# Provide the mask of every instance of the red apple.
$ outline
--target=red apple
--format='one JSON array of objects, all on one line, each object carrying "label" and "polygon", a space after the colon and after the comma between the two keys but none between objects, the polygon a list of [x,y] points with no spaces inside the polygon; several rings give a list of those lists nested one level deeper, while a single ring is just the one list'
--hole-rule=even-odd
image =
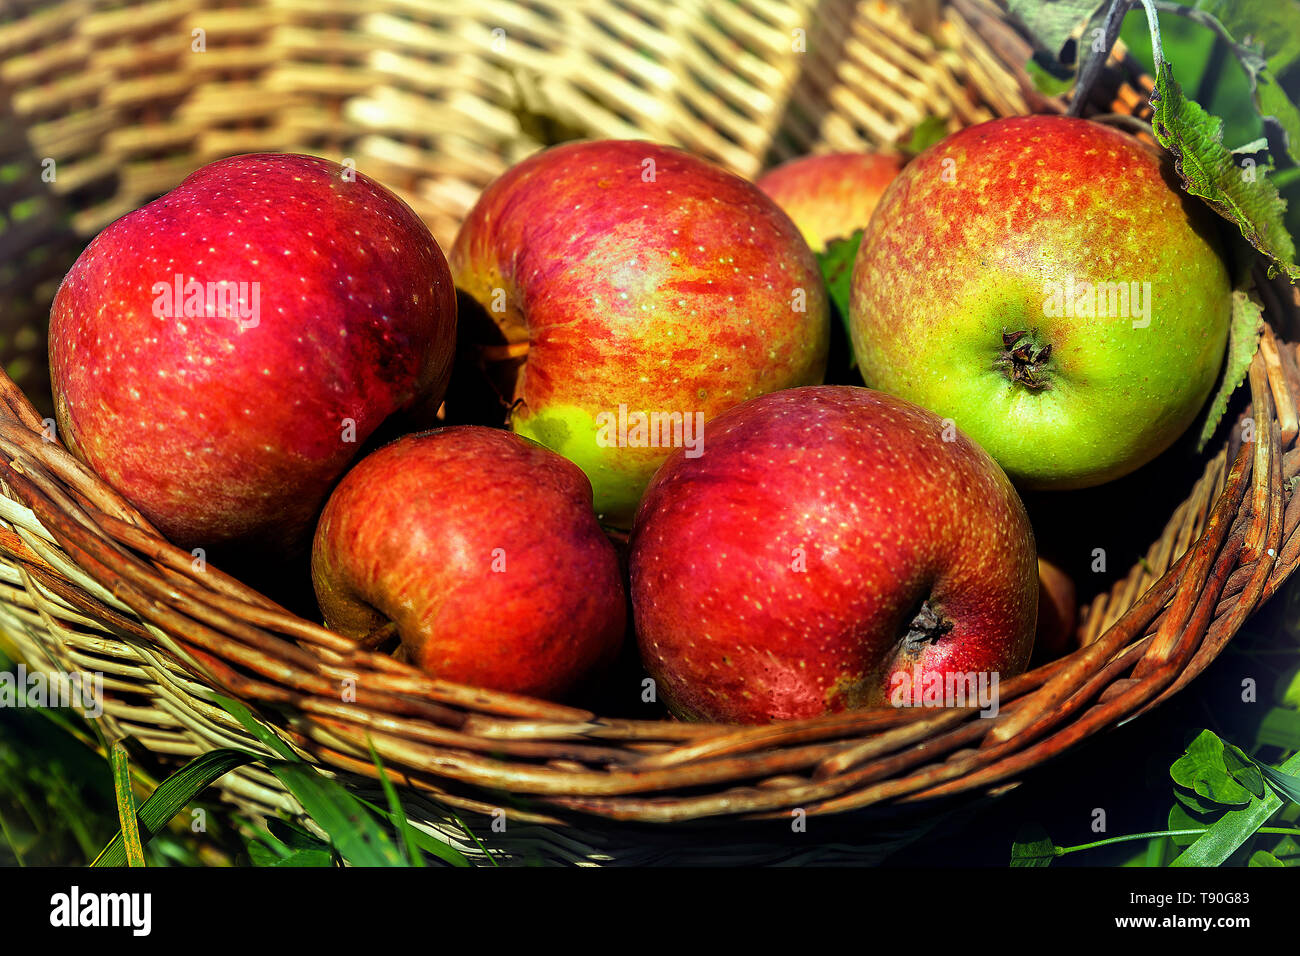
[{"label": "red apple", "polygon": [[602,141],[567,144],[541,152],[514,167],[487,188],[462,227],[449,257],[457,286],[481,305],[506,352],[527,356],[505,399],[513,401],[512,428],[576,461],[593,481],[596,510],[612,524],[628,527],[644,487],[672,448],[695,444],[702,421],[749,398],[781,388],[822,381],[830,331],[825,293],[814,257],[788,217],[753,184],[680,150],[644,142]]},{"label": "red apple", "polygon": [[1040,556],[1038,560],[1039,595],[1034,657],[1036,661],[1049,662],[1077,647],[1078,608],[1076,587],[1069,575],[1058,565]]},{"label": "red apple", "polygon": [[61,440],[178,545],[211,548],[249,546],[276,551],[306,544],[312,521],[331,486],[377,426],[396,411],[438,401],[446,385],[454,345],[455,299],[447,263],[425,225],[399,198],[365,176],[318,157],[267,154],[232,157],[197,170],[172,192],[113,223],[92,241],[70,270],[55,297],[51,314],[49,358]]},{"label": "red apple", "polygon": [[499,429],[460,425],[405,437],[371,454],[348,473],[330,497],[318,525],[312,552],[312,578],[326,623],[341,633],[359,638],[393,621],[411,661],[430,674],[451,681],[550,698],[560,697],[616,654],[626,625],[626,599],[616,552],[595,518],[589,482],[577,466],[533,442]]},{"label": "red apple", "polygon": [[886,153],[830,153],[803,157],[784,163],[761,176],[755,183],[790,216],[812,249],[822,251],[831,240],[847,237],[866,227],[884,191],[902,169],[906,161],[900,156]]},{"label": "red apple", "polygon": [[716,417],[706,428],[704,454],[694,460],[676,452],[657,474],[638,511],[630,543],[631,594],[642,658],[671,710],[686,718],[747,723],[811,717],[843,709],[921,699],[923,690],[951,673],[1011,676],[1025,669],[1033,640],[1038,587],[1034,539],[1026,512],[1007,478],[980,447],[929,412],[895,397],[849,385],[791,389],[758,398]]}]

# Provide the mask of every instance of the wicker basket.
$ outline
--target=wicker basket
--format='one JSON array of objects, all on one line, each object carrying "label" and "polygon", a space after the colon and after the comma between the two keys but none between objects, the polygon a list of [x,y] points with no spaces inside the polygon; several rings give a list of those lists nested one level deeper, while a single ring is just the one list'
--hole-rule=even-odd
[{"label": "wicker basket", "polygon": [[[881,848],[936,807],[1006,790],[1036,764],[1155,705],[1195,677],[1300,562],[1300,508],[1289,494],[1297,469],[1295,392],[1300,383],[1294,348],[1281,342],[1297,316],[1293,289],[1258,281],[1272,327],[1248,376],[1252,435],[1225,425],[1226,435],[1139,564],[1084,609],[1078,651],[1002,685],[1000,716],[981,720],[973,710],[862,711],[798,723],[744,728],[603,717],[580,709],[435,681],[298,617],[213,568],[201,574],[104,483],[42,434],[49,403],[43,335],[54,288],[85,243],[110,221],[171,188],[198,165],[234,153],[281,148],[348,160],[398,191],[424,218],[445,248],[482,186],[525,154],[564,136],[637,136],[681,144],[746,175],[803,152],[895,143],[929,115],[956,127],[997,116],[1064,108],[1036,92],[1021,68],[1032,51],[991,0],[901,3],[878,0],[677,0],[541,0],[466,4],[449,0],[69,0],[45,4],[11,0],[0,16],[0,303],[4,311],[0,421],[0,627],[30,665],[106,674],[105,730],[161,755],[190,756],[220,746],[264,749],[213,701],[214,689],[244,701],[306,757],[376,799],[368,736],[398,782],[413,822],[476,855],[455,815],[501,856],[576,862],[861,859],[864,842]],[[268,772],[246,767],[222,778],[223,795],[254,815],[301,811]],[[1143,113],[1150,84],[1124,56],[1112,60],[1094,112]],[[814,836],[789,837],[797,811],[826,817]],[[356,702],[339,699],[344,679],[356,678]]]}]

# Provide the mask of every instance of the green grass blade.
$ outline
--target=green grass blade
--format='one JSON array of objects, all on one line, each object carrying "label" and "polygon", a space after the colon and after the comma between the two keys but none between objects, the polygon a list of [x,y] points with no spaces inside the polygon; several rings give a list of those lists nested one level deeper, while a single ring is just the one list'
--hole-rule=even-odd
[{"label": "green grass blade", "polygon": [[[399,819],[407,824],[399,827],[408,848],[411,844],[453,866],[473,866],[467,857],[457,849],[410,825],[403,810],[402,816],[353,796],[339,784],[320,775],[294,753],[289,746],[253,716],[250,710],[237,701],[217,695],[215,700],[250,733],[283,758],[288,765],[296,765],[312,771],[315,778],[308,774],[289,774],[296,785],[307,788],[307,795],[325,807],[331,822],[344,828],[338,834],[319,817],[277,768],[278,761],[266,761],[266,765],[294,795],[320,827],[334,839],[334,846],[350,864],[365,866],[401,866],[403,861],[386,834],[374,824],[373,818],[363,816],[383,839],[380,843],[372,834],[360,840],[350,824],[352,810],[348,801],[369,809],[398,826]],[[313,791],[323,781],[339,791],[327,795]],[[381,781],[387,793],[391,783],[381,774]],[[348,856],[348,852],[359,853],[359,857]],[[340,834],[347,849],[337,838]],[[390,809],[394,797],[389,795]]]},{"label": "green grass blade", "polygon": [[286,743],[260,721],[243,705],[232,699],[218,695],[214,695],[215,702],[238,720],[240,724],[269,749],[285,760],[291,762],[299,762],[300,759]]},{"label": "green grass blade", "polygon": [[122,741],[115,741],[112,746],[110,756],[118,814],[122,828],[120,832],[123,842],[125,861],[129,867],[146,867],[143,846],[138,825],[135,799],[131,784],[128,753]]},{"label": "green grass blade", "polygon": [[499,867],[500,865],[493,854],[487,849],[475,833],[464,822],[458,815],[452,812],[452,817],[465,833],[468,834],[484,855],[491,863],[495,867]]},{"label": "green grass blade", "polygon": [[312,867],[317,868],[335,866],[333,857],[329,851],[314,849],[304,849],[295,852],[287,857],[265,865],[273,867]]},{"label": "green grass blade", "polygon": [[289,851],[294,852],[301,850],[317,850],[330,851],[330,845],[296,824],[280,818],[268,818],[266,822],[267,832]]},{"label": "green grass blade", "polygon": [[[211,784],[231,770],[255,761],[254,755],[233,749],[222,749],[203,754],[164,780],[133,816],[131,823],[139,822],[135,838],[140,841],[142,829],[145,842],[162,830],[175,815]],[[92,863],[95,867],[122,866],[128,861],[127,845],[124,841],[123,832],[119,832]]]},{"label": "green grass blade", "polygon": [[302,805],[318,826],[329,835],[334,846],[346,861],[354,865],[388,867],[405,865],[401,855],[386,831],[360,801],[337,782],[324,776],[312,766],[303,762],[267,760],[266,765]]},{"label": "green grass blade", "polygon": [[1278,795],[1293,803],[1300,804],[1300,776],[1281,772],[1276,769],[1261,763],[1256,763],[1263,776]]},{"label": "green grass blade", "polygon": [[367,741],[373,761],[377,769],[379,779],[390,807],[390,817],[396,825],[397,831],[402,836],[408,864],[414,867],[424,867],[425,863],[412,833],[413,829],[406,816],[404,808],[393,785],[386,772],[382,760],[369,737]]},{"label": "green grass blade", "polygon": [[[471,861],[456,848],[410,824],[410,837],[421,850],[455,867],[473,867]],[[388,817],[388,811],[365,800],[359,800],[363,805],[383,817]],[[463,829],[472,837],[472,833],[461,824]],[[497,865],[493,859],[493,865]]]}]

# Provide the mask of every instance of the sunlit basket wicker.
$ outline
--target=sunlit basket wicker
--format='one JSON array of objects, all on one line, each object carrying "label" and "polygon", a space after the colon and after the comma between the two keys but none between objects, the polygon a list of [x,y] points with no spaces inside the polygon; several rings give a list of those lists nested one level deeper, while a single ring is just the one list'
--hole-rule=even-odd
[{"label": "sunlit basket wicker", "polygon": [[[30,665],[106,674],[105,730],[158,754],[185,757],[223,746],[265,749],[213,701],[214,689],[245,702],[310,760],[378,800],[368,737],[399,785],[411,819],[474,856],[461,822],[502,858],[579,862],[861,860],[863,845],[886,846],[899,819],[1009,788],[1036,764],[1159,703],[1200,673],[1300,561],[1300,508],[1289,494],[1296,471],[1296,350],[1280,340],[1295,324],[1292,288],[1258,282],[1272,327],[1249,374],[1251,435],[1232,425],[1142,561],[1083,611],[1078,652],[1002,684],[1000,716],[982,720],[972,709],[864,711],[778,726],[734,727],[608,718],[575,708],[441,683],[295,616],[167,543],[125,502],[42,432],[50,404],[43,333],[56,284],[88,240],[112,220],[171,188],[197,166],[232,153],[288,149],[346,160],[399,192],[424,218],[445,248],[483,185],[520,158],[561,136],[642,137],[683,145],[746,175],[805,152],[897,143],[929,115],[955,128],[997,116],[1065,108],[1037,92],[1022,69],[1032,50],[991,0],[906,3],[840,0],[544,0],[461,3],[454,0],[66,0],[50,4],[9,0],[0,11],[0,302],[3,312],[0,394],[0,626]],[[223,796],[255,815],[302,810],[267,771],[248,767],[222,778]],[[1124,57],[1113,59],[1092,113],[1143,114],[1150,82]],[[796,812],[824,819],[817,830],[791,839]],[[356,702],[340,699],[345,679],[356,678]]]}]

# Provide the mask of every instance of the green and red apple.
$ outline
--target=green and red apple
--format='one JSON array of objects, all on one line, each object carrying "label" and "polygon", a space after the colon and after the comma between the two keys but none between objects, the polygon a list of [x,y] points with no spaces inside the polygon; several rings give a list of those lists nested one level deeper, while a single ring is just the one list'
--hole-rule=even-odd
[{"label": "green and red apple", "polygon": [[593,484],[596,510],[611,524],[628,526],[647,482],[674,447],[697,443],[700,423],[734,405],[773,390],[820,382],[825,370],[829,333],[828,306],[815,258],[788,217],[753,184],[679,149],[637,141],[595,141],[554,146],[518,164],[489,186],[467,218],[449,256],[457,287],[481,305],[505,348],[526,356],[509,393],[512,429],[555,450],[580,465]]},{"label": "green and red apple", "polygon": [[656,475],[641,504],[630,540],[629,560],[635,624],[644,663],[671,710],[683,718],[746,723],[809,717],[859,707],[914,701],[952,674],[1010,677],[1024,670],[1031,652],[1039,587],[1033,534],[1023,505],[1006,476],[977,444],[924,409],[891,395],[853,386],[821,386],[785,390],[757,398],[717,416],[706,426],[706,451],[697,459],[675,452]]},{"label": "green and red apple", "polygon": [[1035,488],[1077,488],[1098,484],[1133,471],[1167,448],[1191,423],[1211,392],[1223,359],[1231,312],[1231,286],[1214,215],[1179,190],[1168,158],[1109,126],[1063,116],[1033,116],[996,120],[959,131],[915,158],[888,188],[867,229],[855,263],[849,325],[858,366],[867,385],[904,397],[956,422],[991,454],[1018,485]]},{"label": "green and red apple", "polygon": [[626,599],[617,553],[595,519],[589,481],[573,463],[539,445],[504,430],[462,425],[404,437],[367,456],[341,480],[321,515],[313,547],[311,574],[326,624],[344,635],[360,638],[393,623],[411,662],[431,675],[449,681],[549,698],[561,697],[615,656],[626,626]]},{"label": "green and red apple", "polygon": [[819,253],[833,240],[848,237],[867,226],[875,208],[887,187],[904,167],[904,158],[893,153],[843,152],[813,155],[794,159],[772,169],[756,180],[756,185],[777,203],[792,219],[811,248]]},{"label": "green and red apple", "polygon": [[332,486],[376,427],[399,410],[435,407],[445,389],[454,347],[456,298],[445,258],[424,224],[403,201],[364,175],[317,157],[263,154],[234,157],[204,166],[167,195],[116,221],[91,242],[64,279],[52,304],[49,344],[59,438],[177,545],[276,554],[306,546],[316,514]]}]

